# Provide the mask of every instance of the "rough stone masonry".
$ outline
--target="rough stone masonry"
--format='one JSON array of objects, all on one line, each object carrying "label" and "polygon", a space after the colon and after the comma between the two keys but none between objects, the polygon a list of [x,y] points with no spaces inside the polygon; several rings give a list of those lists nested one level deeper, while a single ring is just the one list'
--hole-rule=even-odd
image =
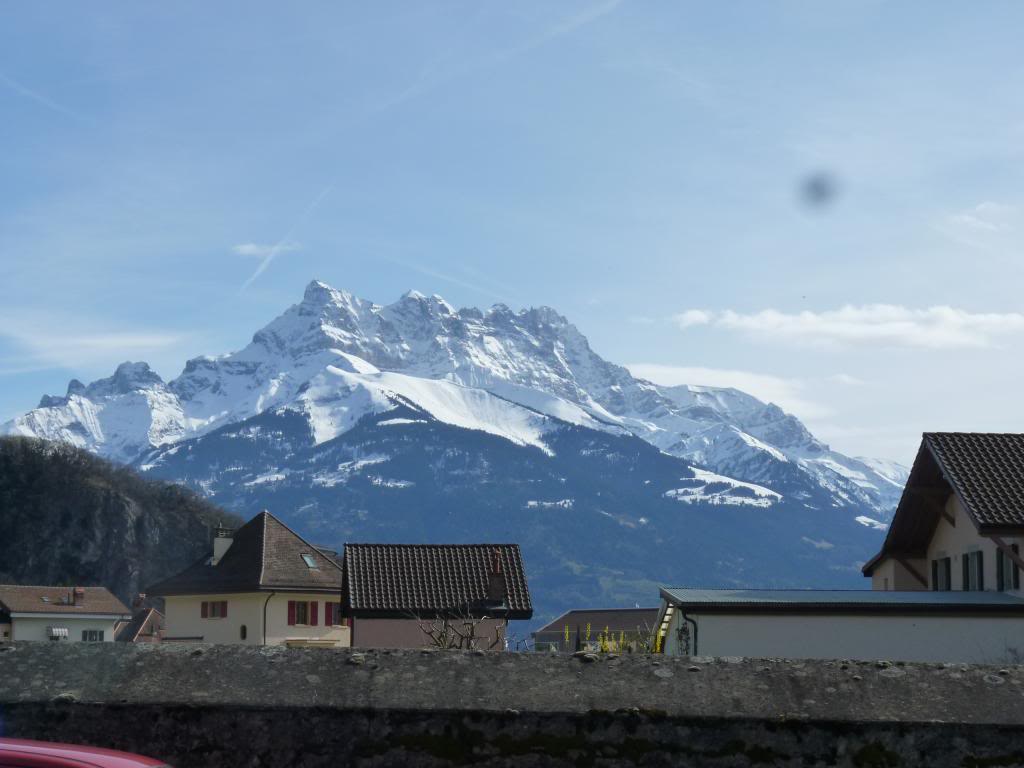
[{"label": "rough stone masonry", "polygon": [[588,654],[580,656],[443,651],[366,651],[168,644],[161,645],[16,643],[0,646],[0,728],[3,735],[109,746],[161,757],[179,768],[206,767],[423,766],[470,765],[491,766],[935,766],[1024,766],[1024,667],[727,659]]}]

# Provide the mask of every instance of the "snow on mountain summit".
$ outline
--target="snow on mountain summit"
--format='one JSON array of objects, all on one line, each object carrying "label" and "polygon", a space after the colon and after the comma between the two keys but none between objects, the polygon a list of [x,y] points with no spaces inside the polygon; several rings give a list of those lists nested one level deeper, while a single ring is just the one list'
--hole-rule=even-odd
[{"label": "snow on mountain summit", "polygon": [[738,390],[698,386],[664,387],[640,379],[596,354],[580,331],[555,310],[547,307],[513,310],[500,303],[486,310],[454,307],[439,296],[410,291],[391,304],[379,305],[314,279],[306,288],[302,299],[260,330],[243,350],[222,356],[193,358],[177,378],[165,384],[145,363],[124,363],[109,377],[84,386],[73,381],[65,398],[45,397],[37,408],[0,427],[0,433],[24,434],[70,442],[117,460],[130,461],[148,449],[188,439],[280,407],[303,412],[319,437],[330,440],[369,414],[378,414],[400,403],[458,427],[488,431],[521,444],[545,448],[544,433],[552,423],[567,423],[604,432],[631,432],[662,450],[720,473],[786,494],[804,484],[827,489],[837,506],[849,506],[885,518],[896,503],[904,470],[897,465],[847,458],[816,439],[797,418]]}]

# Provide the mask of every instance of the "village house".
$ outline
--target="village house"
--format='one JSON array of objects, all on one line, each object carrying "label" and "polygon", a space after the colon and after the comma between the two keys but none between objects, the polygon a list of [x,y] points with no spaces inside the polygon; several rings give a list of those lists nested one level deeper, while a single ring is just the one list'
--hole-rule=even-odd
[{"label": "village house", "polygon": [[603,646],[609,650],[620,651],[636,651],[645,649],[650,644],[659,610],[655,608],[577,609],[567,611],[546,625],[532,633],[534,649],[538,651],[572,652],[582,650],[600,650]]},{"label": "village house", "polygon": [[212,552],[177,575],[149,587],[148,595],[164,598],[164,640],[261,645],[344,647],[350,645],[350,631],[341,613],[342,568],[329,552],[309,543],[265,510],[237,530],[218,528],[215,532]]},{"label": "village house", "polygon": [[114,642],[117,623],[131,618],[131,611],[105,587],[77,587],[0,585],[0,641]]},{"label": "village house", "polygon": [[1021,545],[1024,541],[1024,434],[926,433],[880,552],[863,566],[863,574],[872,579],[872,590],[733,590],[662,588],[655,644],[659,651],[669,654],[811,658],[879,659],[987,663],[1019,663],[1024,661],[1024,596],[1020,587]]},{"label": "village house", "polygon": [[163,640],[261,645],[385,648],[436,646],[504,648],[509,620],[531,618],[532,609],[520,552],[517,545],[432,545],[346,544],[341,562],[333,552],[309,543],[265,510],[236,531],[220,528],[215,531],[212,552],[182,572],[149,588],[149,595],[164,598]]},{"label": "village house", "polygon": [[136,610],[129,620],[119,623],[115,630],[115,640],[119,642],[144,643],[157,643],[162,641],[163,637],[165,620],[162,612],[152,607],[144,607]]},{"label": "village house", "polygon": [[519,546],[514,544],[403,544],[346,544],[344,551],[343,613],[351,619],[352,646],[367,648],[414,648],[423,646],[503,649],[508,638],[508,621],[532,618],[532,606]]}]

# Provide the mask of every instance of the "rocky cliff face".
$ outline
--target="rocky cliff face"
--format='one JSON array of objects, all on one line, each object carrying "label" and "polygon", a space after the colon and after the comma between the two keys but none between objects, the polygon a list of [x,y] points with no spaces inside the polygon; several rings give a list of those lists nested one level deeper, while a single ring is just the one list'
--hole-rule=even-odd
[{"label": "rocky cliff face", "polygon": [[240,521],[185,489],[168,483],[145,480],[129,470],[116,467],[84,450],[29,438],[2,438],[0,448],[0,583],[105,585],[125,602],[148,585],[177,571],[204,554],[210,543],[210,528],[219,521],[232,526]]}]

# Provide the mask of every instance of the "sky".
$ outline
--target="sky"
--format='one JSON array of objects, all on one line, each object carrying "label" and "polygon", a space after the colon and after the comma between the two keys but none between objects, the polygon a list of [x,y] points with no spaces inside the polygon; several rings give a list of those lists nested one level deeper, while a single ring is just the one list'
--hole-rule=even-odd
[{"label": "sky", "polygon": [[187,358],[237,350],[317,279],[385,304],[411,289],[443,295],[454,306],[552,306],[572,320],[602,356],[656,382],[734,386],[786,408],[838,451],[910,463],[923,430],[1024,431],[1019,395],[1024,369],[1024,53],[1019,42],[1024,4],[905,1],[719,3],[588,0],[557,2],[222,2],[49,4],[0,2],[0,422],[34,407],[43,393],[62,394],[70,377],[88,381],[108,374],[123,360],[148,360],[165,379],[177,376]]}]

